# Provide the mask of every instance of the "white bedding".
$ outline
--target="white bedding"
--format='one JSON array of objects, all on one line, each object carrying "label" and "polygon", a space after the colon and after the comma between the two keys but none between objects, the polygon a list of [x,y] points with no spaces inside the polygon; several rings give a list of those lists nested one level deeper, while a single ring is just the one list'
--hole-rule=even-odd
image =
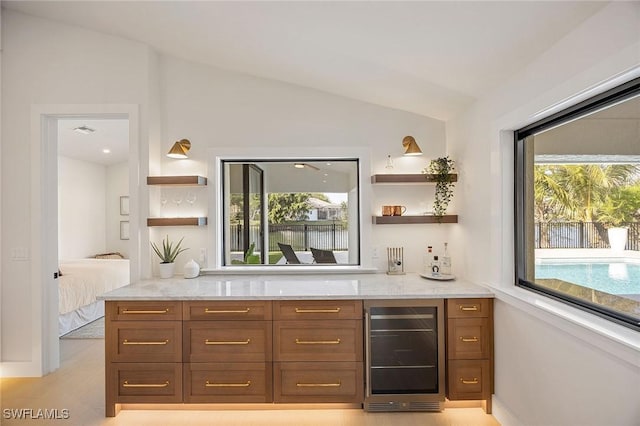
[{"label": "white bedding", "polygon": [[61,315],[71,312],[79,308],[96,302],[97,295],[129,284],[129,259],[80,259],[59,262],[62,275],[58,280],[59,292],[59,311]]}]

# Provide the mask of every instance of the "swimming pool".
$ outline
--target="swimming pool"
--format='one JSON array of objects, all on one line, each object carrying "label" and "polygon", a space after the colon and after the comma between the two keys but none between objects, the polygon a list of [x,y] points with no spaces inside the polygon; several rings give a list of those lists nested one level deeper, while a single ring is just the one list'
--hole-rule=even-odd
[{"label": "swimming pool", "polygon": [[611,294],[618,295],[640,294],[640,263],[616,262],[604,263],[576,262],[574,263],[549,263],[537,264],[535,267],[535,275],[536,279],[554,278]]}]

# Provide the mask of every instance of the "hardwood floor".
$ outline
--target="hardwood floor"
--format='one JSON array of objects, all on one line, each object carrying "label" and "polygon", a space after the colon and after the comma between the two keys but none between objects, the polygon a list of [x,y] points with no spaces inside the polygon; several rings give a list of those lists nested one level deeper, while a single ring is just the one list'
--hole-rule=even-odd
[{"label": "hardwood floor", "polygon": [[[273,410],[123,410],[114,418],[104,418],[104,339],[70,339],[61,341],[61,368],[53,373],[41,378],[0,379],[0,425],[71,425],[75,426],[114,425],[192,426],[217,424],[234,426],[269,425],[290,425],[303,426],[308,425],[355,426],[367,425],[380,426],[408,426],[419,425],[449,426],[456,425],[495,426],[500,424],[491,416],[484,413],[481,408],[447,408],[443,413],[368,413],[358,409],[295,409]],[[58,417],[64,417],[64,409],[68,410],[68,419],[49,420],[35,419],[31,420],[8,418],[7,414],[19,409],[33,409],[33,416],[37,415],[37,409],[57,409]]]}]

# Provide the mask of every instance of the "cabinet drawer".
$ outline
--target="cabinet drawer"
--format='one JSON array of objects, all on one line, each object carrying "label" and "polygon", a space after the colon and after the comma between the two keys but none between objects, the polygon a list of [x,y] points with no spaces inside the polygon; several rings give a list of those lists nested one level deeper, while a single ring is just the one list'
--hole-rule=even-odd
[{"label": "cabinet drawer", "polygon": [[362,319],[363,315],[362,306],[362,301],[358,300],[304,300],[300,301],[274,301],[274,320],[305,320],[318,319],[322,320],[329,319]]},{"label": "cabinet drawer", "polygon": [[491,335],[488,318],[459,318],[448,320],[447,341],[447,359],[488,359],[490,356],[490,343]]},{"label": "cabinet drawer", "polygon": [[325,321],[273,321],[274,357],[274,361],[363,361],[363,340],[362,321],[350,320],[329,320]]},{"label": "cabinet drawer", "polygon": [[130,321],[148,320],[159,321],[178,321],[182,319],[182,302],[176,301],[107,301],[105,306],[106,320],[119,321],[125,320]]},{"label": "cabinet drawer", "polygon": [[184,309],[184,320],[232,320],[236,321],[243,320],[272,320],[272,301],[191,301],[189,302],[184,302],[183,311]]},{"label": "cabinet drawer", "polygon": [[186,321],[184,325],[184,362],[262,362],[271,361],[272,347],[272,333],[271,322],[261,321]]},{"label": "cabinet drawer", "polygon": [[163,403],[182,402],[182,364],[178,363],[117,363],[110,366],[110,379],[113,386],[117,386],[116,402],[123,403]]},{"label": "cabinet drawer", "polygon": [[487,298],[479,298],[475,299],[447,299],[447,317],[451,318],[488,317],[490,318],[493,301],[493,299]]},{"label": "cabinet drawer", "polygon": [[109,362],[182,362],[182,322],[176,321],[143,322],[139,321],[119,321],[107,323],[106,330],[105,343]]},{"label": "cabinet drawer", "polygon": [[448,362],[447,366],[448,370],[447,397],[451,400],[464,400],[485,399],[490,397],[491,381],[490,363],[489,360],[453,360]]},{"label": "cabinet drawer", "polygon": [[362,362],[320,362],[316,363],[298,362],[287,362],[283,363],[274,363],[274,402],[316,402],[339,403],[362,403],[364,391],[363,366]]},{"label": "cabinet drawer", "polygon": [[231,402],[272,402],[272,363],[194,363],[185,365],[185,402],[212,403],[220,402],[224,403]]}]

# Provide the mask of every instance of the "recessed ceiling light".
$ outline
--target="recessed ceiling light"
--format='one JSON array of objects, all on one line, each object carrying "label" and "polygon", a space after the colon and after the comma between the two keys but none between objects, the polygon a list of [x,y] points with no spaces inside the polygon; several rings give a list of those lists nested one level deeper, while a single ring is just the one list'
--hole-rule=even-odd
[{"label": "recessed ceiling light", "polygon": [[111,153],[111,150],[109,148],[105,148],[101,151],[105,154],[107,154]]},{"label": "recessed ceiling light", "polygon": [[96,129],[88,127],[88,126],[85,125],[74,128],[73,130],[79,133],[86,134],[90,134],[96,131]]},{"label": "recessed ceiling light", "polygon": [[301,169],[305,167],[306,166],[302,163],[294,163],[294,167],[296,168],[300,168]]}]

